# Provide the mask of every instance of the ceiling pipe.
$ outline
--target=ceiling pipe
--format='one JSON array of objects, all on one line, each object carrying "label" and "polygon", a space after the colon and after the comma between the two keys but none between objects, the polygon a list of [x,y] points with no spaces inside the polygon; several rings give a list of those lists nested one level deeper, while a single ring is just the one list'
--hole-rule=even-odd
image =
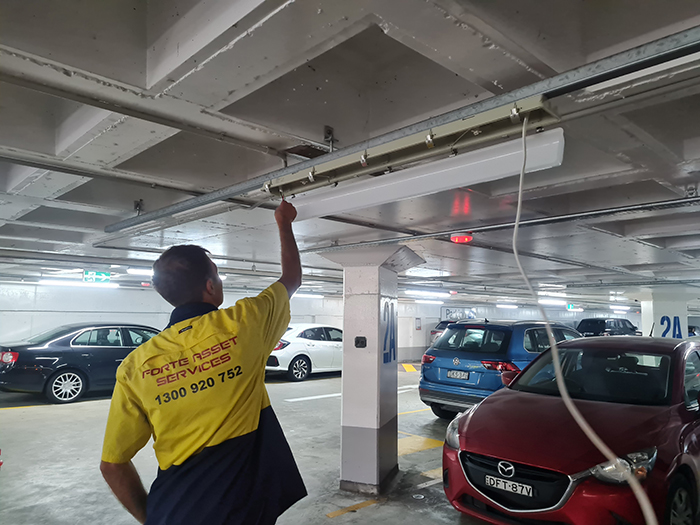
[{"label": "ceiling pipe", "polygon": [[[700,204],[700,196],[648,203],[617,207],[591,211],[574,213],[520,221],[520,227],[540,226],[581,220],[602,218],[615,215],[645,211],[656,211],[696,205]],[[515,222],[508,222],[490,225],[471,228],[466,227],[438,232],[355,243],[329,246],[303,250],[299,253],[324,253],[371,246],[389,245],[394,244],[447,237],[453,234],[464,232],[470,233],[482,233],[514,228]]]},{"label": "ceiling pipe", "polygon": [[512,104],[534,96],[543,95],[549,98],[566,94],[580,89],[700,51],[700,26],[687,30],[602,59],[505,94],[496,96],[382,135],[301,163],[283,168],[219,190],[107,226],[104,231],[111,233],[206,205],[221,200],[242,195],[262,187],[266,182],[305,170],[310,170],[317,165],[354,154],[361,154],[368,149],[393,142],[414,134],[429,132],[432,128],[473,117],[487,111]]}]

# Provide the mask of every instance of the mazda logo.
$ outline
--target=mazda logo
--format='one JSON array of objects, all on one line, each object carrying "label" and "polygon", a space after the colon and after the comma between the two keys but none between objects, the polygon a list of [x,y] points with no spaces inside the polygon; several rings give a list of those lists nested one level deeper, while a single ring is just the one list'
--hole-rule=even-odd
[{"label": "mazda logo", "polygon": [[459,366],[460,365],[460,361],[459,358],[455,357],[453,360],[453,364],[456,366]]},{"label": "mazda logo", "polygon": [[505,461],[500,461],[497,466],[498,471],[503,477],[510,478],[514,476],[515,472],[514,466],[510,463]]}]

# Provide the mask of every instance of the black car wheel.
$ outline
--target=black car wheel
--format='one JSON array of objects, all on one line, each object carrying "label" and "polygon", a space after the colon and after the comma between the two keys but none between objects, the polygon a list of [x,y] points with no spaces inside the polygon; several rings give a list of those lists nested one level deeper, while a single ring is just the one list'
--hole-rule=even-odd
[{"label": "black car wheel", "polygon": [[311,361],[305,356],[296,356],[290,364],[287,375],[290,381],[302,381],[308,378],[311,372]]},{"label": "black car wheel", "polygon": [[452,420],[456,417],[458,412],[454,412],[444,409],[438,405],[432,403],[431,409],[436,416],[442,419],[453,421]]},{"label": "black car wheel", "polygon": [[693,488],[687,479],[683,475],[678,475],[673,478],[670,486],[667,498],[665,521],[665,525],[694,525],[697,508],[697,503],[693,493]]},{"label": "black car wheel", "polygon": [[54,403],[61,404],[73,402],[79,399],[84,393],[87,387],[86,380],[83,374],[74,370],[66,370],[58,373],[51,377],[47,383],[45,392],[48,399]]}]

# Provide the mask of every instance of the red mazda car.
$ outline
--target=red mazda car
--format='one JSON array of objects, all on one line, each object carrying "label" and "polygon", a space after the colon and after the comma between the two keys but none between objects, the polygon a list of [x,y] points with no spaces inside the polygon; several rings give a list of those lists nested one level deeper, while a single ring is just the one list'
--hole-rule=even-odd
[{"label": "red mazda car", "polygon": [[[619,525],[644,523],[638,503],[623,477],[588,440],[568,413],[558,393],[550,351],[546,351],[520,373],[504,372],[503,381],[509,385],[458,417],[449,425],[443,453],[444,487],[448,499],[457,510],[494,524]],[[660,523],[675,525],[694,525],[697,513],[700,464],[700,410],[698,400],[700,389],[700,344],[670,340],[635,337],[604,337],[566,341],[560,345],[563,372],[569,392],[585,418],[639,480],[649,496]]]}]

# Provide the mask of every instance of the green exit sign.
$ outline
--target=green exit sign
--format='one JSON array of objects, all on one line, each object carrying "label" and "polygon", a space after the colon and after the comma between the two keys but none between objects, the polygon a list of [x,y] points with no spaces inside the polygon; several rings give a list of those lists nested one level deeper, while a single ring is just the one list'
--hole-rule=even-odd
[{"label": "green exit sign", "polygon": [[109,283],[111,274],[108,272],[84,271],[83,282],[94,283]]},{"label": "green exit sign", "polygon": [[575,308],[574,304],[568,304],[567,306],[567,310],[574,310]]}]

